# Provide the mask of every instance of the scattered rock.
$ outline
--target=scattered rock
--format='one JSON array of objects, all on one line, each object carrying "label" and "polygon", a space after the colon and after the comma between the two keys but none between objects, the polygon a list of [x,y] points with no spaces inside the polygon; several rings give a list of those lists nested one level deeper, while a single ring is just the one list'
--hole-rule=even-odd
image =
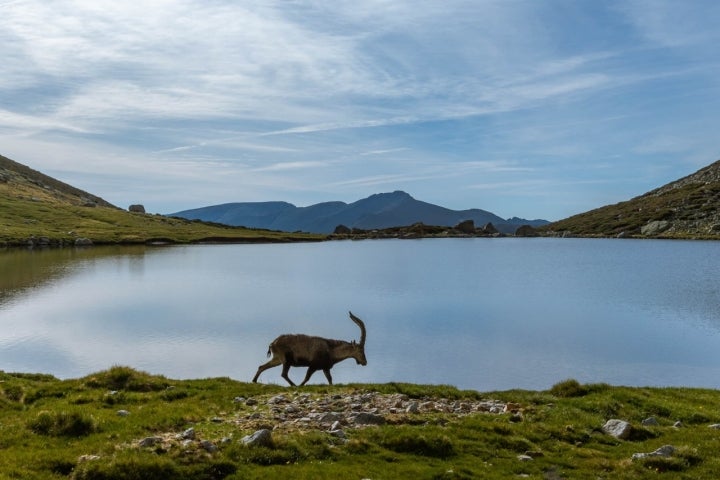
[{"label": "scattered rock", "polygon": [[118,416],[125,417],[131,414],[130,413],[130,412],[126,410],[122,409],[116,412]]},{"label": "scattered rock", "polygon": [[531,461],[533,460],[533,457],[530,456],[525,454],[522,454],[517,456],[517,459],[524,462]]},{"label": "scattered rock", "polygon": [[129,206],[128,211],[131,212],[138,213],[142,213],[142,214],[146,213],[144,206],[140,204],[134,204]]},{"label": "scattered rock", "polygon": [[209,453],[214,453],[218,451],[218,447],[212,442],[208,440],[204,440],[200,442],[201,447]]},{"label": "scattered rock", "polygon": [[642,421],[642,425],[645,426],[657,426],[660,424],[659,423],[655,417],[648,417]]},{"label": "scattered rock", "polygon": [[614,437],[622,440],[627,439],[630,435],[632,431],[632,427],[629,422],[623,420],[615,419],[611,419],[604,424],[602,428],[603,432]]},{"label": "scattered rock", "polygon": [[289,401],[287,397],[282,394],[280,394],[270,398],[267,402],[269,404],[275,404],[286,403]]},{"label": "scattered rock", "polygon": [[652,452],[646,453],[636,453],[631,456],[633,460],[643,459],[649,457],[667,457],[672,456],[675,451],[675,447],[671,445],[665,445]]},{"label": "scattered rock", "polygon": [[[246,433],[255,432],[242,438],[240,442],[247,445],[273,445],[272,433],[315,430],[324,432],[336,438],[332,442],[345,442],[351,430],[369,428],[389,422],[396,424],[413,422],[417,413],[438,413],[444,415],[434,421],[439,425],[446,425],[450,416],[461,417],[472,415],[507,415],[507,419],[516,415],[521,420],[523,409],[521,405],[493,400],[452,400],[444,398],[413,399],[404,394],[381,394],[377,392],[360,391],[356,393],[318,395],[299,392],[268,396],[261,395],[255,398],[234,397],[233,402],[239,405],[236,411],[210,418],[206,422],[226,424]],[[210,452],[225,442],[231,441],[229,437],[205,438],[200,439],[192,427],[181,433],[170,432],[132,442],[134,448],[156,447],[166,451],[177,447],[189,452],[194,450]]]},{"label": "scattered rock", "polygon": [[144,448],[151,447],[163,441],[162,437],[154,436],[150,437],[146,437],[139,441],[138,444],[139,448]]},{"label": "scattered rock", "polygon": [[716,429],[720,430],[720,424],[712,424],[708,426],[710,427],[708,428]]},{"label": "scattered rock", "polygon": [[92,240],[89,239],[84,237],[80,237],[74,240],[76,241],[74,242],[75,246],[92,246],[93,244]]},{"label": "scattered rock", "polygon": [[352,417],[353,423],[357,425],[382,425],[386,423],[385,419],[383,416],[371,413],[362,412]]},{"label": "scattered rock", "polygon": [[676,421],[673,425],[673,427],[677,428],[681,428],[685,425],[680,421]]},{"label": "scattered rock", "polygon": [[251,435],[246,436],[241,439],[242,443],[249,446],[264,446],[268,447],[272,445],[272,437],[270,429],[263,429],[257,431]]}]

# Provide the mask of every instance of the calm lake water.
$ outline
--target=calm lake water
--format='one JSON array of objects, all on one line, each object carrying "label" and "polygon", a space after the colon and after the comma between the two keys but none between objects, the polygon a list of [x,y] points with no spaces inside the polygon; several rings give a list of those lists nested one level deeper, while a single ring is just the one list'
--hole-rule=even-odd
[{"label": "calm lake water", "polygon": [[[630,385],[720,387],[720,242],[500,238],[496,239],[381,240],[294,244],[133,247],[0,252],[0,370],[50,373],[62,378],[80,377],[118,364],[174,378],[225,376],[248,382],[265,359],[268,343],[281,333],[304,333],[348,340],[359,339],[359,329],[348,319],[348,309],[365,321],[368,331],[366,368],[349,359],[333,367],[336,383],[395,381],[452,385],[481,391],[516,388],[545,389],[564,379]],[[262,373],[261,382],[284,384],[277,367]],[[305,368],[290,370],[291,378],[302,381]],[[316,373],[310,383],[326,383],[323,374]]]}]

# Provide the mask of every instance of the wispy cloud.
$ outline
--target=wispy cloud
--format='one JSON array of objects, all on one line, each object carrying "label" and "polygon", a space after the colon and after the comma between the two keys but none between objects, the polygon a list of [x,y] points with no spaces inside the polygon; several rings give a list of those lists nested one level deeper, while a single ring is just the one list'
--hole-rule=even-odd
[{"label": "wispy cloud", "polygon": [[[350,201],[382,189],[413,187],[418,198],[443,192],[450,202],[467,205],[492,201],[487,188],[465,188],[469,185],[529,185],[541,172],[564,179],[608,162],[620,171],[637,157],[671,166],[674,153],[694,162],[717,149],[720,63],[715,50],[720,36],[714,22],[720,7],[711,0],[692,2],[629,0],[617,3],[583,2],[559,11],[555,2],[475,0],[428,2],[371,0],[330,2],[269,0],[261,2],[173,0],[140,3],[109,0],[0,0],[0,56],[3,60],[0,91],[0,153],[64,175],[63,180],[81,179],[88,190],[107,188],[99,179],[105,174],[154,185],[158,210],[180,210],[170,205],[189,197],[172,193],[192,178],[194,195],[216,198],[244,194],[310,204],[340,195]],[[685,159],[664,170],[666,175],[685,173]],[[676,142],[662,144],[662,138],[692,138],[682,151]],[[569,213],[566,200],[541,207]]]}]

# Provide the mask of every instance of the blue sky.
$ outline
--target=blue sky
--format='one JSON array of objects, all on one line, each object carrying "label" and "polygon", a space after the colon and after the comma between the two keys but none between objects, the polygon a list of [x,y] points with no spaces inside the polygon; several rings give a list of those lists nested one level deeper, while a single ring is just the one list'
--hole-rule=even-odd
[{"label": "blue sky", "polygon": [[558,219],[632,197],[686,175],[720,158],[720,2],[657,0],[442,0],[287,1],[157,0],[126,2],[99,0],[0,0],[0,153],[98,195],[121,207],[140,202],[151,212],[166,213],[224,202],[283,200],[302,206],[333,199],[351,202],[374,193],[403,190],[422,200],[455,209],[482,208],[505,217]]}]

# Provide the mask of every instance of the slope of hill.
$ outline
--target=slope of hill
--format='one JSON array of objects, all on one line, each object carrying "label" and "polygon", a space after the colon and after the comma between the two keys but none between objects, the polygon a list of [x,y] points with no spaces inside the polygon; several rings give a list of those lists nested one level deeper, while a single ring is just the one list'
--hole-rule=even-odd
[{"label": "slope of hill", "polygon": [[323,237],[315,235],[282,233],[231,227],[224,225],[212,225],[180,219],[172,219],[162,216],[127,212],[114,206],[100,198],[57,180],[0,155],[0,245],[67,245],[87,243],[138,243],[159,242],[182,243],[208,241],[273,241],[318,240]]},{"label": "slope of hill", "polygon": [[541,226],[549,222],[542,220],[527,220],[516,218],[506,220],[490,212],[478,209],[456,211],[417,200],[405,192],[396,191],[391,193],[376,194],[349,204],[342,202],[326,202],[304,207],[298,207],[285,202],[260,202],[232,203],[182,211],[170,215],[190,219],[197,219],[250,227],[289,231],[303,231],[321,233],[331,233],[339,225],[344,225],[350,228],[371,229],[380,229],[413,224],[419,222],[429,225],[453,226],[465,220],[473,220],[476,225],[491,223],[502,233],[513,233],[521,225]]},{"label": "slope of hill", "polygon": [[543,226],[545,232],[553,234],[566,234],[582,236],[617,236],[671,238],[720,238],[720,160],[690,175],[627,201],[603,207]]}]

